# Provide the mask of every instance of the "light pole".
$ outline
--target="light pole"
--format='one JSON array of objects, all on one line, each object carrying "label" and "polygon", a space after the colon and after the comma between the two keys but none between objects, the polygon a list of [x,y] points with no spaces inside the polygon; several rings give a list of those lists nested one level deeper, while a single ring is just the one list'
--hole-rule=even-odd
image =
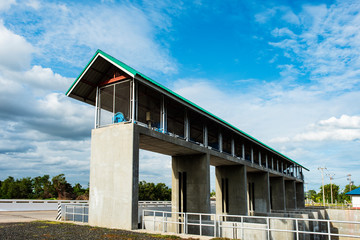
[{"label": "light pole", "polygon": [[326,170],[326,167],[318,167],[319,168],[317,169],[321,171],[322,179],[322,185],[323,199],[323,206],[325,206],[325,201],[324,186],[324,176],[323,172],[325,168]]},{"label": "light pole", "polygon": [[335,174],[331,173],[327,174],[326,175],[330,178],[331,192],[331,204],[333,204],[333,195],[332,184],[332,180],[335,178],[333,178]]}]

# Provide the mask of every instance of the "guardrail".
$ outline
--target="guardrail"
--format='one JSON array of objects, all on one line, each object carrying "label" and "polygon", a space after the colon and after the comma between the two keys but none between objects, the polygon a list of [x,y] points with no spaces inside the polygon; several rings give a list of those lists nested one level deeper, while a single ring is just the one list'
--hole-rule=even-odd
[{"label": "guardrail", "polygon": [[[341,238],[360,239],[360,222],[302,218],[280,217],[249,216],[233,215],[221,215],[194,213],[172,212],[148,210],[143,210],[143,214],[142,229],[148,229],[156,231],[182,233],[232,238],[251,239],[255,238],[264,239],[285,239],[289,238],[298,240],[301,239],[307,239],[308,236],[323,236],[330,240],[334,237]],[[342,233],[338,232],[340,228]]]},{"label": "guardrail", "polygon": [[67,203],[71,204],[78,203],[88,203],[88,201],[86,200],[44,200],[30,199],[32,200],[24,199],[1,199],[0,202],[0,211],[44,211],[57,210],[58,204],[63,204]]}]

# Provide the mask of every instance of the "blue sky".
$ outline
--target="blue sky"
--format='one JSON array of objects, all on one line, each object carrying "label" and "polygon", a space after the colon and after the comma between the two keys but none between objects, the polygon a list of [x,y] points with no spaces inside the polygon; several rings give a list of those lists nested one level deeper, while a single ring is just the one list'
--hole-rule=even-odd
[{"label": "blue sky", "polygon": [[[87,185],[89,176],[90,142],[90,132],[93,125],[93,111],[91,107],[66,97],[64,93],[85,66],[97,49],[101,49],[175,91],[269,145],[310,169],[305,175],[308,189],[320,189],[321,175],[317,168],[327,166],[327,173],[335,173],[335,183],[344,187],[347,182],[346,175],[350,173],[356,185],[360,185],[360,106],[360,3],[356,1],[117,1],[73,1],[1,0],[0,8],[0,181],[10,175],[17,178],[47,174],[54,175],[65,173],[69,181]],[[171,184],[171,163],[169,157],[141,151],[140,179]],[[214,188],[214,169],[212,168],[212,188]]]}]

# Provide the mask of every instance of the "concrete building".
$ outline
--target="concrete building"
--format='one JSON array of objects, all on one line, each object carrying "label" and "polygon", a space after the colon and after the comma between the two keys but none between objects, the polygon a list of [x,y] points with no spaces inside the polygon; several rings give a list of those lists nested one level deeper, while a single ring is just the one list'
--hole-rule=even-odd
[{"label": "concrete building", "polygon": [[356,188],[358,189],[355,189],[345,194],[351,196],[352,203],[352,207],[356,209],[360,209],[360,188]]},{"label": "concrete building", "polygon": [[172,211],[210,213],[210,165],[216,167],[216,212],[223,214],[266,214],[274,210],[286,210],[304,207],[303,169],[308,169],[230,124],[193,103],[118,60],[103,52],[99,49],[86,67],[68,90],[67,96],[95,106],[95,126],[92,132],[91,147],[89,223],[93,225],[108,227],[131,229],[137,228],[137,214],[139,162],[139,149],[165,154],[172,157]]}]

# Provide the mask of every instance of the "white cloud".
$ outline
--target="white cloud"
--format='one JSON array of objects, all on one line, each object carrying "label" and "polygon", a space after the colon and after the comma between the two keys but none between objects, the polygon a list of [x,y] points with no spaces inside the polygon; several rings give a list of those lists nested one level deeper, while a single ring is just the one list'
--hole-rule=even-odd
[{"label": "white cloud", "polygon": [[0,70],[8,69],[13,70],[19,70],[28,68],[30,66],[31,54],[35,51],[32,45],[26,41],[26,39],[19,35],[15,34],[6,28],[5,27],[3,22],[0,18]]},{"label": "white cloud", "polygon": [[304,6],[302,12],[298,15],[302,28],[293,28],[298,32],[292,31],[291,26],[287,28],[275,28],[272,33],[281,40],[269,43],[273,46],[280,48],[284,50],[284,55],[299,63],[302,69],[308,72],[311,80],[315,83],[320,83],[315,87],[327,91],[340,91],[358,87],[360,82],[360,16],[357,14],[360,10],[360,5],[358,2],[348,1],[345,2],[341,1],[330,6],[322,5],[315,6],[309,5]]},{"label": "white cloud", "polygon": [[360,116],[354,116],[342,115],[340,118],[332,117],[328,119],[320,121],[310,126],[308,131],[301,133],[297,134],[292,137],[285,137],[275,138],[271,141],[273,142],[306,141],[327,141],[331,140],[350,141],[360,140]]},{"label": "white cloud", "polygon": [[0,11],[4,11],[8,10],[11,6],[11,5],[16,4],[16,0],[1,0],[0,3]]},{"label": "white cloud", "polygon": [[[56,62],[77,67],[84,67],[91,54],[100,49],[109,53],[128,64],[146,72],[165,73],[175,73],[177,69],[176,61],[172,58],[169,52],[168,47],[159,37],[159,33],[167,32],[170,25],[171,27],[171,19],[164,10],[151,7],[142,9],[131,3],[107,3],[94,5],[68,4],[59,4],[48,2],[42,6],[47,11],[35,11],[32,13],[43,20],[34,23],[32,19],[24,19],[24,23],[20,23],[16,27],[19,33],[25,32],[29,41],[42,52],[37,56],[48,62]],[[29,28],[29,24],[34,34],[28,34]],[[21,9],[26,12],[29,9]],[[84,56],[89,56],[85,59],[84,60]]]}]

